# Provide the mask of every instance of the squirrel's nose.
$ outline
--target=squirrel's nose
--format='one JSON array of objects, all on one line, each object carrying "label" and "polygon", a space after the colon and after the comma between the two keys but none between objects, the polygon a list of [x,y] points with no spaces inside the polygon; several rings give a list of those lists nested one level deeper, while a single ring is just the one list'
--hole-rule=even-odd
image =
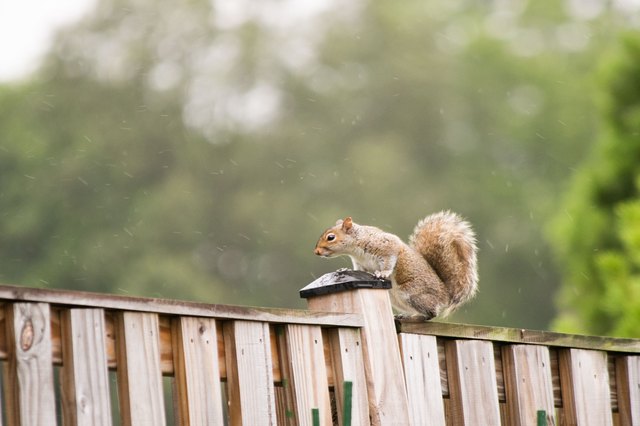
[{"label": "squirrel's nose", "polygon": [[316,248],[315,247],[314,254],[319,256],[323,253],[321,253],[321,249],[320,248]]}]

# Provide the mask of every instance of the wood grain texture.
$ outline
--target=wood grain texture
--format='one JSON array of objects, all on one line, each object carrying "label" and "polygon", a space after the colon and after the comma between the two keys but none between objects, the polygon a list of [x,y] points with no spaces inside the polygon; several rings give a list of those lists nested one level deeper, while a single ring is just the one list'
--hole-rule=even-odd
[{"label": "wood grain texture", "polygon": [[364,323],[361,333],[366,374],[368,385],[369,411],[372,425],[385,424],[409,424],[407,396],[399,348],[388,291],[379,289],[357,289],[339,293],[329,294],[311,297],[307,299],[308,307],[312,310],[339,312],[361,313]]},{"label": "wood grain texture", "polygon": [[618,403],[620,420],[620,424],[623,426],[640,425],[640,356],[623,356],[617,359],[616,366]]},{"label": "wood grain texture", "polygon": [[217,334],[216,321],[210,318],[184,317],[178,317],[173,320],[173,337],[175,381],[176,385],[175,396],[181,424],[200,425],[206,425],[223,424],[222,398],[220,384],[220,374],[218,366]]},{"label": "wood grain texture", "polygon": [[502,348],[506,394],[507,424],[517,426],[523,426],[535,424],[538,410],[545,410],[547,414],[547,422],[549,426],[555,425],[553,387],[549,351],[547,347],[534,345],[507,345]]},{"label": "wood grain texture", "polygon": [[351,418],[353,426],[369,425],[369,413],[366,378],[365,374],[363,348],[360,331],[356,329],[344,328],[336,328],[328,330],[328,335],[331,352],[338,419],[338,424],[343,425],[343,403],[344,399],[343,385],[344,381],[352,381],[352,405]]},{"label": "wood grain texture", "polygon": [[255,426],[264,425],[277,425],[275,402],[275,394],[272,367],[272,356],[271,341],[268,323],[249,321],[234,321],[224,324],[224,332],[226,353],[230,424],[235,425]]},{"label": "wood grain texture", "polygon": [[9,362],[5,371],[7,375],[4,379],[5,384],[6,412],[8,424],[43,426],[54,425],[56,421],[55,396],[53,382],[53,369],[51,351],[51,325],[49,304],[43,303],[15,303],[7,306],[7,329]]},{"label": "wood grain texture", "polygon": [[501,425],[497,387],[493,346],[491,342],[468,340],[453,340],[446,342],[445,346],[448,374],[451,416],[452,425]]},{"label": "wood grain texture", "polygon": [[291,370],[291,374],[296,411],[296,415],[299,425],[312,426],[312,409],[318,409],[320,418],[320,425],[332,426],[331,406],[330,402],[322,332],[320,326],[312,326],[292,324],[286,326],[287,352]]},{"label": "wood grain texture", "polygon": [[436,337],[423,335],[400,333],[399,338],[408,397],[410,421],[412,425],[445,425],[445,418],[441,384],[438,351]]},{"label": "wood grain texture", "polygon": [[39,302],[80,307],[97,307],[105,309],[110,309],[143,312],[152,312],[160,314],[197,316],[202,317],[251,320],[257,320],[274,323],[289,323],[334,326],[347,326],[358,327],[363,324],[360,315],[290,309],[210,304],[168,299],[135,297],[77,291],[29,288],[20,286],[0,285],[0,300]]},{"label": "wood grain texture", "polygon": [[104,310],[100,309],[89,309],[82,308],[65,310],[62,319],[63,365],[61,372],[63,417],[66,425],[112,425],[105,334]]},{"label": "wood grain texture", "polygon": [[396,321],[398,331],[403,332],[448,337],[511,343],[535,344],[553,347],[564,347],[603,350],[625,353],[640,353],[640,339],[575,335],[552,332],[514,328],[461,324],[432,321],[420,321],[408,319]]},{"label": "wood grain texture", "polygon": [[166,424],[163,391],[163,385],[160,364],[159,331],[159,323],[157,314],[131,312],[122,312],[118,319],[117,349],[118,355],[118,379],[120,406],[123,425],[156,425],[161,426]]},{"label": "wood grain texture", "polygon": [[565,420],[570,424],[582,425],[605,426],[613,424],[607,363],[607,352],[579,349],[567,349],[559,352],[559,365]]}]

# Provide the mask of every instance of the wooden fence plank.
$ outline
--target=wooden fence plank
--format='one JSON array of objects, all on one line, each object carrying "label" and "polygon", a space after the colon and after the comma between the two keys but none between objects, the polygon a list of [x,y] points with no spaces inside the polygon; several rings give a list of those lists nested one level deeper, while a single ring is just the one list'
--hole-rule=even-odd
[{"label": "wooden fence plank", "polygon": [[207,425],[223,425],[222,401],[218,363],[217,339],[216,320],[208,318],[186,317],[178,317],[173,320],[173,354],[176,385],[176,393],[177,407],[182,424]]},{"label": "wooden fence plank", "polygon": [[178,315],[261,321],[273,323],[289,323],[332,326],[344,326],[357,327],[362,326],[362,320],[360,315],[355,314],[316,312],[298,309],[272,308],[210,304],[168,299],[135,297],[78,291],[32,288],[20,286],[0,285],[0,300],[38,302],[63,305],[72,305],[78,307],[98,307],[106,309],[124,310],[142,312],[154,312],[159,314]]},{"label": "wooden fence plank", "polygon": [[118,356],[118,379],[120,406],[123,424],[128,425],[156,425],[161,426],[166,424],[160,361],[159,336],[159,326],[158,315],[146,313],[128,312],[122,312],[118,320],[118,333],[116,337]]},{"label": "wooden fence plank", "polygon": [[622,426],[640,425],[640,356],[621,356],[616,363],[617,386],[618,402],[620,421]]},{"label": "wooden fence plank", "polygon": [[436,337],[405,333],[400,333],[399,337],[409,404],[409,417],[412,425],[445,425],[445,418],[441,384],[438,351]]},{"label": "wooden fence plank", "polygon": [[100,309],[80,309],[63,310],[62,320],[63,366],[61,373],[63,403],[62,403],[65,425],[112,425],[106,348],[105,339],[105,326],[104,311]]},{"label": "wooden fence plank", "polygon": [[298,425],[312,425],[312,409],[318,409],[321,425],[331,425],[332,421],[325,359],[322,332],[320,326],[311,326],[291,324],[286,326],[287,353],[290,364],[293,389]]},{"label": "wooden fence plank", "polygon": [[507,345],[502,348],[504,373],[506,392],[506,400],[508,425],[523,426],[535,424],[538,410],[546,411],[547,425],[551,426],[555,424],[553,387],[549,351],[547,347],[534,345]]},{"label": "wooden fence plank", "polygon": [[7,308],[7,328],[9,363],[6,370],[5,385],[6,411],[8,425],[54,425],[56,421],[56,415],[51,344],[50,306],[45,303],[14,303]]},{"label": "wooden fence plank", "polygon": [[579,349],[569,349],[560,351],[559,363],[563,403],[565,408],[564,413],[569,424],[601,426],[613,425],[607,364],[607,352]]},{"label": "wooden fence plank", "polygon": [[497,342],[529,344],[534,344],[547,346],[603,350],[625,353],[640,353],[640,345],[638,339],[595,336],[574,335],[554,332],[503,327],[486,326],[433,321],[427,321],[411,319],[404,319],[395,321],[400,332],[431,335],[452,338],[482,340]]},{"label": "wooden fence plank", "polygon": [[240,320],[224,324],[225,345],[227,368],[227,381],[229,397],[229,410],[231,425],[257,426],[262,425],[276,425],[275,393],[273,380],[271,342],[268,323]]},{"label": "wooden fence plank", "polygon": [[328,330],[332,361],[337,410],[339,425],[343,425],[343,382],[348,381],[352,382],[352,404],[351,417],[352,425],[369,425],[369,413],[367,391],[367,385],[364,367],[363,352],[360,331],[356,329],[335,328]]},{"label": "wooden fence plank", "polygon": [[453,425],[497,425],[501,423],[498,397],[493,346],[492,342],[467,340],[452,340],[445,343],[451,410],[451,420]]}]

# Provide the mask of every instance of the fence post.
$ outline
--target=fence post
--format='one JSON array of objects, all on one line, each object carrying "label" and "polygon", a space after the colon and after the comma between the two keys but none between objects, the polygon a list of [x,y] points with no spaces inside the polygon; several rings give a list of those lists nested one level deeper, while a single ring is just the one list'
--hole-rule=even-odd
[{"label": "fence post", "polygon": [[359,271],[342,271],[327,274],[300,290],[301,297],[306,298],[310,310],[331,312],[357,313],[362,315],[364,324],[361,330],[371,425],[386,425],[409,424],[408,411],[408,403],[399,347],[389,295],[387,289],[391,287],[390,281],[375,279],[372,275]]}]

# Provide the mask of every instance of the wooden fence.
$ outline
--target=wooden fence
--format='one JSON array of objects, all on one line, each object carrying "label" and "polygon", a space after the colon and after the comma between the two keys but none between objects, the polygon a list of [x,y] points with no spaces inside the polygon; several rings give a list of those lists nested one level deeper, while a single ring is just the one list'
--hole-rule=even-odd
[{"label": "wooden fence", "polygon": [[211,425],[369,425],[500,425],[574,424],[581,425],[640,425],[640,340],[587,337],[523,330],[429,322],[394,321],[386,290],[359,288],[307,298],[309,310],[272,309],[202,304],[165,300],[0,286],[0,360],[2,364],[2,424],[41,425],[153,425],[176,424]]}]

